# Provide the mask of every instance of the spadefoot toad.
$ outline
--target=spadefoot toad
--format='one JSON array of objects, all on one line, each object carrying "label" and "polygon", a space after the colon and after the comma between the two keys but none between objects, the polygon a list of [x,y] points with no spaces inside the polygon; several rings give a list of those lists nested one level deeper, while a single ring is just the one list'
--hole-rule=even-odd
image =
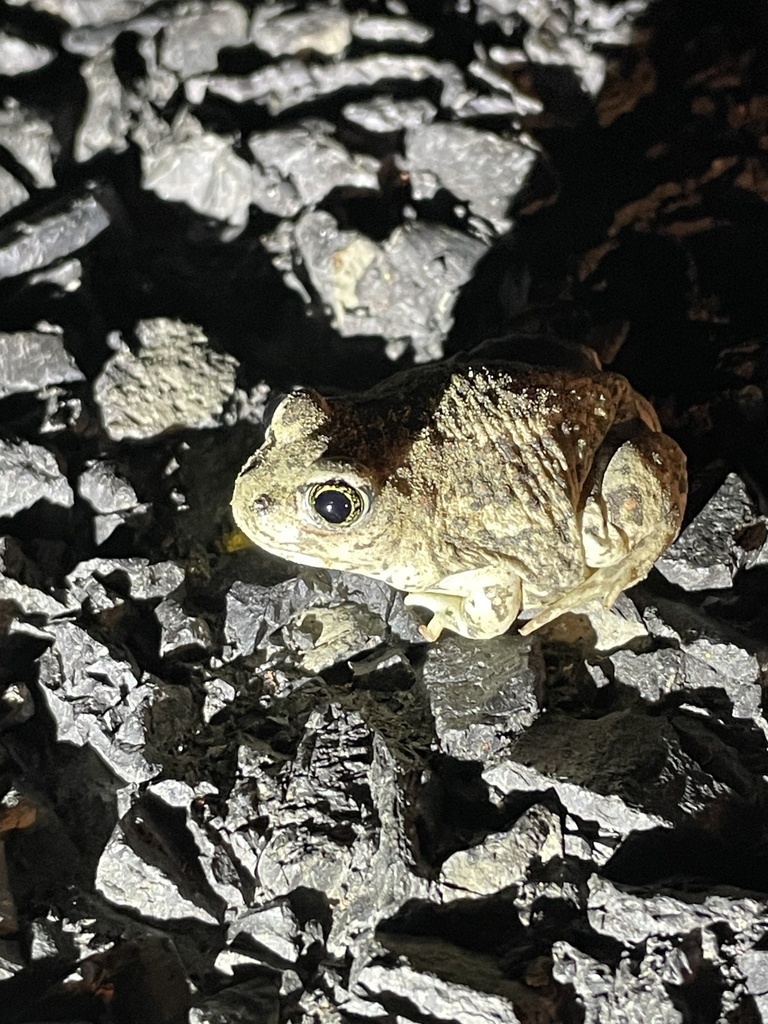
[{"label": "spadefoot toad", "polygon": [[470,638],[489,638],[505,632],[521,614],[532,615],[519,630],[527,634],[565,612],[597,601],[609,608],[623,590],[643,578],[680,529],[686,494],[685,457],[676,443],[662,433],[655,411],[620,375],[595,369],[570,370],[467,358],[402,372],[366,393],[328,398],[310,390],[292,392],[277,405],[262,447],[247,461],[237,480],[232,501],[235,520],[244,533],[265,550],[306,565],[347,570],[382,580],[407,593],[406,603],[428,609],[433,615],[421,632],[434,641],[445,628]]}]

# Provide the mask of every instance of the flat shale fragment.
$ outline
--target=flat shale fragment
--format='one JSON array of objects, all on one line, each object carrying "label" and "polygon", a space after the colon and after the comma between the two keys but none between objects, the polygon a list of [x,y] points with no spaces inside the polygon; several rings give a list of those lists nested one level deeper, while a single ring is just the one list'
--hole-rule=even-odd
[{"label": "flat shale fragment", "polygon": [[739,534],[756,521],[757,513],[741,479],[732,472],[706,505],[656,563],[656,567],[671,582],[688,590],[721,589],[731,587],[737,569],[746,561],[745,553],[738,543]]},{"label": "flat shale fragment", "polygon": [[145,734],[144,716],[152,700],[153,687],[140,681],[134,668],[125,660],[113,657],[108,648],[72,622],[56,622],[47,624],[42,633],[51,639],[51,644],[39,658],[40,691],[56,724],[57,739],[81,746],[87,743],[118,777],[128,782],[146,781],[160,771],[160,766],[150,765],[144,757]]},{"label": "flat shale fragment", "polygon": [[257,1021],[261,1024],[279,1024],[281,1002],[279,990],[279,978],[272,970],[262,970],[256,978],[235,984],[205,998],[200,999],[189,1011],[189,1024],[249,1024]]},{"label": "flat shale fragment", "polygon": [[502,759],[513,737],[530,726],[540,712],[537,693],[541,692],[543,669],[536,641],[507,635],[488,641],[471,641],[450,634],[442,643],[428,646],[421,683],[426,691],[440,749],[449,756],[490,765]]},{"label": "flat shale fragment", "polygon": [[284,222],[265,240],[277,266],[285,275],[287,284],[303,289],[295,273],[303,266],[320,300],[330,309],[333,324],[341,336],[378,335],[387,340],[387,353],[395,359],[411,345],[418,361],[427,361],[441,355],[443,340],[451,325],[453,300],[457,290],[469,279],[475,265],[485,251],[485,245],[478,240],[446,226],[417,221],[397,228],[382,244],[356,231],[340,229],[331,214],[319,210],[303,214],[295,223]]},{"label": "flat shale fragment", "polygon": [[87,194],[72,200],[59,199],[49,212],[7,225],[0,232],[0,280],[48,267],[84,248],[110,226],[111,218],[105,207],[93,195]]},{"label": "flat shale fragment", "polygon": [[107,150],[117,153],[125,151],[128,146],[127,136],[131,124],[130,101],[115,70],[113,49],[107,48],[83,63],[81,71],[88,93],[84,116],[76,132],[74,144],[74,159],[79,162],[84,162]]},{"label": "flat shale fragment", "polygon": [[414,873],[412,854],[405,834],[404,817],[406,810],[396,761],[379,734],[369,728],[359,715],[332,704],[311,713],[303,732],[296,762],[287,762],[269,786],[263,786],[258,811],[269,819],[269,836],[257,856],[258,902],[284,897],[300,886],[324,893],[332,917],[325,945],[332,956],[362,958],[372,939],[378,921],[392,914],[409,899],[427,896],[427,882]]},{"label": "flat shale fragment", "polygon": [[[484,992],[465,984],[441,978],[438,972],[414,969],[404,957],[393,963],[383,960],[369,964],[358,974],[352,992],[355,997],[341,1007],[355,1013],[363,1012],[367,1015],[385,1014],[385,1018],[397,1010],[404,1021],[429,1020],[439,1024],[474,1024],[478,1021],[489,1024],[513,1024],[520,1019],[515,1012],[512,1002],[502,996]],[[471,973],[471,959],[467,958],[467,975]]]},{"label": "flat shale fragment", "polygon": [[693,694],[697,691],[722,690],[730,701],[733,716],[756,723],[768,736],[768,726],[761,712],[763,691],[761,670],[758,658],[732,643],[704,637],[686,641],[678,636],[679,648],[670,647],[647,653],[636,653],[629,650],[617,651],[610,656],[617,682],[636,688],[646,702],[655,703],[672,694]]},{"label": "flat shale fragment", "polygon": [[74,501],[74,493],[62,472],[54,455],[47,449],[24,440],[16,442],[0,440],[0,516],[12,516],[24,509],[30,508],[37,502],[42,500],[67,508],[71,507]]},{"label": "flat shale fragment", "polygon": [[195,0],[179,4],[163,33],[160,51],[160,62],[167,68],[177,73],[182,79],[216,69],[218,65],[218,55],[221,48],[243,46],[248,40],[248,18],[244,6],[231,0],[209,0],[205,3]]},{"label": "flat shale fragment", "polygon": [[247,143],[257,163],[253,171],[253,202],[264,211],[282,217],[293,217],[304,208],[314,206],[335,188],[344,187],[378,191],[379,162],[369,155],[349,153],[334,137],[335,128],[330,122],[314,119],[307,119],[294,126],[251,135]]},{"label": "flat shale fragment", "polygon": [[53,172],[53,158],[56,148],[52,127],[48,122],[34,116],[32,112],[13,100],[7,100],[0,112],[0,146],[6,149],[31,177],[36,188],[51,188],[56,184]]},{"label": "flat shale fragment", "polygon": [[297,107],[348,89],[367,89],[382,80],[406,83],[438,81],[441,87],[441,103],[448,108],[456,107],[468,99],[471,94],[459,69],[452,63],[415,55],[392,55],[384,53],[326,64],[308,64],[300,60],[290,59],[258,69],[248,76],[205,75],[189,79],[185,84],[186,95],[192,104],[201,102],[206,90],[235,102],[253,102],[266,107],[270,114],[278,115]]},{"label": "flat shale fragment", "polygon": [[424,98],[405,99],[399,100],[392,96],[381,95],[362,101],[353,101],[345,105],[342,112],[346,120],[360,126],[370,133],[399,133],[408,128],[413,128],[433,121],[437,113],[437,108],[428,100]]},{"label": "flat shale fragment", "polygon": [[37,566],[27,560],[17,541],[12,536],[0,537],[0,601],[11,602],[23,615],[46,616],[56,616],[74,610],[75,605],[66,601],[66,595],[56,596],[48,592],[45,585],[44,573]]},{"label": "flat shale fragment", "polygon": [[165,598],[179,587],[185,579],[184,569],[179,565],[170,561],[151,563],[147,558],[133,557],[124,558],[95,558],[79,563],[66,577],[70,595],[81,604],[87,600],[93,608],[101,610],[114,607],[129,597],[137,601],[150,601]]},{"label": "flat shale fragment", "polygon": [[446,902],[451,898],[475,898],[494,895],[510,886],[525,884],[535,864],[545,864],[553,858],[562,858],[566,855],[563,829],[560,817],[542,805],[534,805],[520,816],[509,831],[489,834],[479,845],[452,854],[443,864],[436,887]]},{"label": "flat shale fragment", "polygon": [[213,132],[205,131],[201,123],[187,110],[183,109],[170,126],[145,106],[142,118],[131,135],[142,154],[143,186],[164,200],[185,203],[198,213],[229,224],[235,231],[241,230],[247,223],[251,198],[252,169],[235,151],[230,140]]},{"label": "flat shale fragment", "polygon": [[0,333],[0,398],[16,393],[37,391],[51,384],[79,382],[86,379],[64,346],[62,329],[48,325],[41,325],[40,330],[24,332]]},{"label": "flat shale fragment", "polygon": [[386,625],[398,636],[411,642],[420,641],[415,621],[403,604],[402,597],[381,582],[349,574],[319,569],[285,581],[272,587],[237,581],[228,590],[225,629],[227,659],[249,655],[262,648],[268,661],[279,654],[313,651],[323,639],[323,628],[334,630],[333,612],[341,608],[347,639],[337,658],[350,657],[369,648],[372,634],[378,640],[384,640]]},{"label": "flat shale fragment", "polygon": [[490,226],[490,233],[500,235],[512,227],[508,214],[510,205],[522,187],[537,158],[537,153],[530,145],[489,132],[484,132],[465,125],[436,123],[406,129],[404,165],[408,172],[413,196],[415,200],[432,198],[442,187],[462,202],[466,202],[471,217]]},{"label": "flat shale fragment", "polygon": [[208,651],[212,644],[212,636],[206,621],[201,617],[187,615],[179,602],[171,598],[166,598],[155,608],[155,615],[161,628],[159,653],[163,657],[170,655],[182,655],[197,651]]},{"label": "flat shale fragment", "polygon": [[136,911],[155,921],[189,920],[208,925],[217,925],[217,920],[208,911],[180,893],[176,882],[168,870],[158,865],[149,863],[132,849],[118,824],[100,859],[95,880],[96,888],[110,903]]},{"label": "flat shale fragment", "polygon": [[4,75],[13,76],[35,71],[49,64],[55,57],[55,52],[45,45],[28,42],[19,36],[2,31],[0,35],[0,66]]},{"label": "flat shale fragment", "polygon": [[360,13],[352,20],[352,33],[358,39],[378,45],[388,43],[405,43],[415,46],[420,46],[428,42],[434,35],[433,31],[429,26],[404,17],[393,17],[370,14]]},{"label": "flat shale fragment", "polygon": [[88,502],[97,514],[94,518],[94,538],[97,545],[103,543],[117,528],[136,516],[148,511],[149,506],[140,502],[131,484],[119,474],[115,466],[105,461],[95,461],[86,465],[78,480],[78,492],[83,499]]},{"label": "flat shale fragment", "polygon": [[230,356],[213,351],[201,328],[166,318],[142,321],[134,328],[140,351],[136,355],[125,342],[115,338],[116,351],[94,382],[94,397],[100,408],[105,431],[112,440],[147,440],[172,429],[209,427],[215,425],[235,387],[236,361]]},{"label": "flat shale fragment", "polygon": [[75,27],[104,25],[129,19],[150,6],[155,0],[8,0],[10,5],[19,7],[29,5],[35,10],[55,15]]},{"label": "flat shale fragment", "polygon": [[270,5],[257,5],[251,25],[250,35],[254,43],[262,50],[273,57],[311,52],[327,57],[337,56],[343,52],[352,40],[351,29],[352,17],[340,7],[310,3],[305,10],[291,10],[288,5]]},{"label": "flat shale fragment", "polygon": [[4,168],[0,166],[0,216],[23,203],[28,199],[30,194],[26,188],[8,171]]},{"label": "flat shale fragment", "polygon": [[570,1012],[577,1014],[582,1024],[597,1024],[616,1019],[639,1024],[649,1018],[659,1024],[683,1024],[685,1018],[675,1007],[665,984],[656,974],[656,963],[644,961],[638,966],[627,957],[622,959],[616,969],[585,953],[569,942],[560,940],[554,943],[551,953],[553,959],[552,972],[554,979],[571,991]]}]

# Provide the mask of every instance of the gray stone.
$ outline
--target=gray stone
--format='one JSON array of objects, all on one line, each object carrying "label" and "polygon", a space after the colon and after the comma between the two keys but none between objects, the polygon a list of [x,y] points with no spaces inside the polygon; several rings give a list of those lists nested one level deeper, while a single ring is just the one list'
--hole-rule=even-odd
[{"label": "gray stone", "polygon": [[386,624],[380,616],[358,604],[346,603],[334,606],[310,608],[302,618],[286,624],[282,634],[289,647],[298,652],[298,663],[302,671],[311,674],[319,673],[336,664],[341,663],[365,651],[379,646],[386,637]]},{"label": "gray stone", "polygon": [[207,680],[204,685],[206,695],[202,710],[203,721],[207,723],[217,714],[233,702],[236,696],[235,687],[230,683],[218,678]]},{"label": "gray stone", "polygon": [[378,733],[372,732],[357,714],[332,704],[312,712],[305,726],[295,761],[287,762],[271,790],[260,785],[259,813],[270,821],[269,835],[258,856],[258,877],[264,901],[288,895],[299,886],[324,892],[333,913],[326,945],[332,956],[361,958],[372,940],[376,924],[396,912],[408,899],[426,898],[427,882],[416,874],[406,832],[404,795],[400,790],[396,763]]},{"label": "gray stone", "polygon": [[71,255],[86,246],[102,233],[110,224],[110,216],[104,206],[92,195],[86,195],[70,201],[58,201],[57,212],[32,220],[18,221],[8,226],[0,232],[0,280],[43,268],[55,262]]},{"label": "gray stone", "polygon": [[[544,110],[544,105],[540,99],[524,92],[513,79],[498,70],[498,66],[504,67],[507,61],[485,58],[472,61],[467,70],[477,81],[485,84],[488,90],[469,97],[460,110],[462,118],[472,118],[483,114],[490,115],[515,115],[519,117],[524,115],[541,114]],[[493,47],[491,53],[501,57],[497,47]],[[518,52],[518,59],[522,58],[522,54]]]},{"label": "gray stone", "polygon": [[350,15],[342,9],[328,5],[309,4],[304,11],[290,10],[287,5],[257,5],[251,27],[251,39],[263,51],[274,57],[299,54],[310,51],[326,57],[336,56],[342,53],[352,40]]},{"label": "gray stone", "polygon": [[22,969],[26,962],[26,958],[22,952],[18,939],[1,938],[0,941],[0,980],[4,981],[14,976]]},{"label": "gray stone", "polygon": [[80,746],[88,744],[117,776],[129,782],[145,781],[160,771],[159,766],[149,765],[144,756],[145,736],[144,719],[152,699],[152,687],[141,683],[129,662],[113,657],[107,648],[72,622],[49,623],[42,632],[53,642],[39,658],[39,687],[55,723],[58,740]]},{"label": "gray stone", "polygon": [[199,1000],[189,1011],[189,1024],[274,1024],[279,1024],[280,1016],[280,1002],[277,978],[271,974],[259,979],[254,979],[224,988],[215,994]]},{"label": "gray stone", "polygon": [[657,562],[656,567],[669,581],[687,590],[720,589],[729,588],[743,559],[743,552],[736,542],[738,534],[757,519],[756,511],[743,483],[736,474],[730,474],[718,490],[701,511]]},{"label": "gray stone", "polygon": [[37,391],[50,384],[83,381],[84,376],[63,344],[62,329],[48,325],[41,325],[41,330],[9,333],[0,332],[0,398],[16,393]]},{"label": "gray stone", "polygon": [[88,502],[95,511],[100,513],[123,512],[134,510],[140,503],[132,485],[119,474],[114,464],[104,461],[96,461],[86,465],[78,480],[78,492],[82,498]]},{"label": "gray stone", "polygon": [[[9,683],[0,694],[0,729],[5,730],[28,721],[35,713],[35,704],[31,691],[25,683]],[[2,958],[0,954],[0,978],[2,978]]]},{"label": "gray stone", "polygon": [[676,1008],[662,980],[654,972],[652,966],[643,965],[638,971],[628,958],[622,958],[615,970],[565,941],[554,942],[551,953],[553,960],[552,973],[556,981],[572,990],[573,1007],[583,1024],[603,1024],[610,1021],[621,1021],[625,1024],[642,1024],[652,1019],[655,1024],[683,1024],[685,1018]]},{"label": "gray stone", "polygon": [[48,122],[34,116],[31,111],[23,107],[14,99],[6,99],[3,107],[0,111],[0,145],[10,152],[16,161],[27,170],[38,188],[50,188],[56,184],[53,174],[54,137],[52,127]]},{"label": "gray stone", "polygon": [[554,857],[563,857],[565,853],[562,827],[558,816],[542,805],[534,805],[522,814],[508,832],[491,833],[479,845],[453,854],[444,862],[436,885],[444,900],[469,896],[475,898],[494,894],[510,886],[525,884],[533,864],[545,864]]},{"label": "gray stone", "polygon": [[231,140],[204,129],[200,122],[187,110],[182,110],[170,126],[145,104],[137,126],[132,133],[132,138],[141,151],[142,186],[166,201],[183,202],[196,212],[229,225],[235,233],[243,229],[248,220],[252,189],[252,167],[236,154]]},{"label": "gray stone", "polygon": [[452,229],[419,221],[399,227],[381,244],[357,231],[339,229],[333,217],[324,211],[304,213],[295,224],[284,223],[264,241],[276,257],[275,264],[286,273],[286,284],[296,284],[295,264],[304,267],[320,299],[330,308],[333,325],[342,336],[374,335],[386,338],[388,356],[398,358],[410,345],[418,362],[436,358],[442,353],[442,343],[452,323],[452,296],[468,280],[486,245]]},{"label": "gray stone", "polygon": [[166,598],[155,608],[155,615],[161,627],[160,648],[161,657],[189,653],[197,650],[204,651],[209,650],[212,644],[212,636],[207,623],[202,617],[188,615],[179,602],[171,598]]},{"label": "gray stone", "polygon": [[[219,836],[211,831],[211,825],[222,826],[222,821],[207,812],[208,800],[215,801],[218,794],[215,786],[205,782],[193,787],[182,780],[169,778],[153,782],[147,788],[147,793],[171,807],[183,811],[186,821],[186,830],[198,852],[194,866],[187,852],[188,870],[179,870],[178,857],[170,856],[167,866],[168,872],[181,887],[184,894],[215,917],[219,917],[225,907],[230,918],[245,914],[248,909],[244,889],[251,890],[228,844],[220,841]],[[153,717],[159,733],[170,732],[171,743],[180,724],[185,732],[198,727],[197,712],[186,688],[167,685],[158,687]],[[161,845],[168,828],[159,817],[156,825]],[[153,860],[151,851],[145,848],[145,859]],[[143,822],[143,811],[139,808],[139,822]],[[169,851],[174,840],[168,835]],[[190,873],[198,879],[190,884]]]},{"label": "gray stone", "polygon": [[208,0],[204,3],[199,0],[177,4],[163,33],[159,59],[163,65],[183,78],[215,69],[218,64],[218,53],[224,47],[245,45],[248,40],[248,17],[244,6],[231,0]]},{"label": "gray stone", "polygon": [[4,168],[0,166],[0,217],[12,209],[24,203],[29,197],[29,193],[25,187],[8,171]]},{"label": "gray stone", "polygon": [[309,119],[293,126],[251,135],[247,143],[257,163],[253,171],[253,202],[263,210],[284,217],[292,217],[303,209],[319,202],[335,188],[343,186],[378,191],[379,161],[368,155],[351,155],[333,136],[335,126],[325,121]]},{"label": "gray stone", "polygon": [[[359,972],[352,990],[355,995],[393,1012],[397,1011],[403,1021],[428,1020],[448,1024],[476,1024],[481,1021],[485,1024],[518,1024],[520,1019],[515,1010],[513,1002],[501,996],[477,990],[466,984],[445,980],[436,973],[416,969],[401,960],[393,964],[375,963],[366,966]],[[472,973],[468,963],[467,975]],[[349,1006],[353,1013],[357,1007]]]},{"label": "gray stone", "polygon": [[589,924],[597,933],[611,937],[626,945],[634,946],[656,937],[682,936],[694,932],[701,932],[702,951],[709,962],[715,965],[727,962],[735,952],[745,952],[762,939],[768,926],[768,902],[752,897],[710,893],[702,898],[698,895],[655,893],[646,890],[624,891],[606,879],[593,875],[589,881],[588,914]]},{"label": "gray stone", "polygon": [[[380,581],[345,573],[311,569],[300,576],[271,587],[237,581],[228,590],[225,626],[225,660],[249,655],[259,648],[264,651],[267,662],[288,654],[326,665],[352,656],[370,648],[372,636],[378,642],[385,637],[385,624],[400,637],[413,642],[420,639],[415,621],[404,607],[402,596]],[[326,626],[329,631],[323,639],[323,630]]]},{"label": "gray stone", "polygon": [[75,27],[104,25],[125,20],[137,14],[152,4],[155,0],[7,0],[11,6],[23,6],[30,5],[33,9],[55,15]]},{"label": "gray stone", "polygon": [[30,286],[43,283],[53,285],[65,293],[77,291],[82,283],[82,263],[78,259],[73,257],[51,266],[30,274],[28,279]]},{"label": "gray stone", "polygon": [[[159,5],[151,0],[137,0],[132,9],[126,5],[123,17],[105,20],[93,19],[88,23],[79,24],[72,22],[73,27],[63,34],[62,42],[65,50],[71,53],[95,59],[110,49],[121,34],[129,32],[138,37],[137,45],[146,62],[147,78],[137,79],[135,84],[137,92],[152,102],[156,94],[156,83],[154,79],[158,72],[157,57],[158,37],[174,23],[176,10],[183,6],[184,0],[174,4]],[[174,84],[178,87],[178,78],[170,72],[165,72],[173,78]],[[151,44],[151,51],[146,47],[147,43]]]},{"label": "gray stone", "polygon": [[571,31],[566,34],[558,34],[552,31],[558,20],[556,15],[540,27],[531,28],[526,34],[523,43],[524,53],[531,62],[543,65],[552,65],[570,68],[580,80],[584,89],[592,96],[597,96],[605,81],[606,59],[598,52],[594,52],[588,40]]},{"label": "gray stone", "polygon": [[484,772],[484,778],[499,800],[513,793],[528,792],[541,792],[553,789],[560,800],[570,813],[580,819],[597,823],[601,834],[600,841],[589,843],[590,855],[596,864],[605,864],[614,851],[617,839],[626,837],[634,832],[670,826],[671,822],[658,814],[650,814],[630,806],[616,794],[603,795],[591,792],[586,788],[565,780],[546,775],[524,765],[507,762]]},{"label": "gray stone", "polygon": [[537,641],[510,635],[484,641],[473,641],[450,634],[428,648],[421,683],[426,690],[440,749],[447,755],[460,759],[477,761],[487,766],[498,763],[509,750],[511,738],[528,727],[539,714],[538,692],[543,684],[543,667]]},{"label": "gray stone", "polygon": [[140,348],[136,355],[122,340],[117,342],[118,347],[94,382],[94,398],[100,408],[105,431],[112,440],[153,438],[171,429],[210,427],[215,425],[235,387],[236,362],[231,356],[214,352],[200,328],[174,320],[160,318],[139,322],[134,331]]},{"label": "gray stone", "polygon": [[116,153],[123,152],[128,146],[127,134],[131,123],[131,115],[129,99],[114,69],[113,50],[107,48],[82,64],[80,71],[86,85],[88,96],[84,116],[76,132],[74,146],[74,158],[79,162],[87,161],[97,154],[109,150]]},{"label": "gray stone", "polygon": [[11,537],[0,537],[0,600],[14,603],[24,615],[56,616],[71,610],[76,606],[74,602],[68,603],[46,591],[43,573],[35,566],[29,563],[15,539]]},{"label": "gray stone", "polygon": [[295,964],[302,950],[303,944],[299,922],[288,904],[282,900],[271,906],[254,910],[250,910],[231,921],[228,927],[227,936],[229,944],[246,937],[278,962]]},{"label": "gray stone", "polygon": [[679,636],[680,648],[664,648],[650,653],[616,652],[610,657],[617,681],[635,688],[648,702],[657,702],[674,692],[716,689],[723,689],[732,703],[734,717],[753,721],[768,734],[768,728],[761,711],[763,691],[761,669],[757,657],[731,643],[722,642],[703,636],[685,643]]},{"label": "gray stone", "polygon": [[28,934],[28,954],[31,961],[53,959],[64,956],[71,952],[70,945],[63,933],[60,922],[49,916],[45,918],[41,917],[30,922]]},{"label": "gray stone", "polygon": [[[147,601],[165,598],[179,587],[185,578],[184,568],[171,561],[152,563],[147,559],[133,556],[125,558],[94,558],[79,563],[66,577],[69,592],[73,600],[81,604],[88,600],[95,610],[105,610],[123,602],[126,589],[132,600]],[[117,588],[108,586],[107,582],[111,577],[117,580]]]},{"label": "gray stone", "polygon": [[54,51],[47,47],[38,43],[31,43],[18,36],[4,32],[0,32],[0,65],[3,75],[12,76],[33,72],[49,64],[55,57]]},{"label": "gray stone", "polygon": [[754,1000],[756,1008],[762,1020],[768,1019],[768,952],[762,949],[748,951],[737,956],[736,961],[739,970],[746,979],[746,989],[749,996]]},{"label": "gray stone", "polygon": [[381,95],[362,101],[354,101],[345,105],[342,112],[346,119],[372,133],[387,133],[398,132],[433,122],[438,110],[429,100],[423,98],[405,99],[396,99],[391,96]]},{"label": "gray stone", "polygon": [[428,26],[404,17],[395,17],[371,14],[360,12],[353,18],[351,27],[353,35],[358,39],[378,44],[394,43],[406,43],[416,46],[425,45],[433,36],[433,30]]},{"label": "gray stone", "polygon": [[118,823],[99,860],[95,881],[96,890],[111,903],[158,921],[192,920],[215,926],[218,922],[208,911],[181,893],[177,882],[166,869],[156,864],[149,863],[131,847]]},{"label": "gray stone", "polygon": [[441,106],[456,109],[472,95],[459,68],[448,62],[436,61],[426,56],[392,55],[384,53],[331,63],[308,64],[303,61],[290,58],[260,69],[246,76],[207,75],[189,79],[185,84],[186,95],[192,105],[201,103],[207,90],[237,103],[250,102],[265,105],[271,114],[277,115],[293,108],[347,89],[366,89],[382,80],[412,82],[437,81],[441,83]]},{"label": "gray stone", "polygon": [[11,442],[0,439],[0,516],[12,516],[24,509],[30,508],[40,500],[68,508],[74,504],[74,495],[53,454],[47,449],[25,441]]},{"label": "gray stone", "polygon": [[493,234],[502,234],[511,228],[508,210],[539,156],[531,146],[513,139],[506,139],[489,131],[482,131],[465,125],[440,122],[406,130],[404,165],[408,172],[414,199],[430,199],[443,187],[468,206],[470,213],[478,222],[486,222]]}]

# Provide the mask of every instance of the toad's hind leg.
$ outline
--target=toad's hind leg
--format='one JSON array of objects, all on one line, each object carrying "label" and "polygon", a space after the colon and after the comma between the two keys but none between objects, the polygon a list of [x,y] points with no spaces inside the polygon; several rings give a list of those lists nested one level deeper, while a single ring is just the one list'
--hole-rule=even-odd
[{"label": "toad's hind leg", "polygon": [[595,482],[584,506],[582,517],[582,534],[586,565],[594,570],[584,581],[546,606],[520,629],[520,633],[529,633],[566,612],[596,600],[610,608],[622,591],[645,577],[657,559],[677,535],[683,516],[687,489],[684,454],[671,438],[659,432],[645,432],[621,444],[611,456],[603,473]]}]

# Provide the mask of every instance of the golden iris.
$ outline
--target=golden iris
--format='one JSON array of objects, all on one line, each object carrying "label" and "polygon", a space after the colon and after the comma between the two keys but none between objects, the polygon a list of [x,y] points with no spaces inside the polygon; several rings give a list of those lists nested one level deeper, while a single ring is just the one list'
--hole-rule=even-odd
[{"label": "golden iris", "polygon": [[363,513],[365,506],[364,498],[360,491],[342,480],[332,480],[313,486],[309,494],[309,503],[317,515],[327,522],[333,525],[348,525],[356,521]]}]

